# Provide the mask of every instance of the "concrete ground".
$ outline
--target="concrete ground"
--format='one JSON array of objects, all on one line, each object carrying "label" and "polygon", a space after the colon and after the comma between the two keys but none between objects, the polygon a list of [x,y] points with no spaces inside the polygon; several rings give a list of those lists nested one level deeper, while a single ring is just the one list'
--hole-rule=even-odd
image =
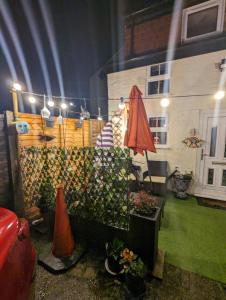
[{"label": "concrete ground", "polygon": [[[87,253],[77,265],[63,274],[58,275],[54,275],[45,270],[42,266],[37,266],[36,287],[36,295],[35,299],[40,300],[78,300],[102,300],[113,299],[117,300],[124,299],[124,293],[122,285],[119,281],[110,277],[105,273],[104,266],[104,258],[96,256],[94,253]],[[226,300],[226,288],[219,283],[199,276],[193,273],[179,269],[171,265],[165,264],[164,271],[164,277],[162,281],[154,279],[147,281],[147,293],[145,299],[160,300]],[[40,239],[36,236],[34,240],[35,246],[38,252],[46,245],[47,240]]]}]

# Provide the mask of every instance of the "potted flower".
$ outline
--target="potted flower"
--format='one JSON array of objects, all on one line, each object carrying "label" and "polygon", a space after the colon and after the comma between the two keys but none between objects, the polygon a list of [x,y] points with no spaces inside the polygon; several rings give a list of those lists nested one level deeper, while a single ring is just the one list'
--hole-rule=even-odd
[{"label": "potted flower", "polygon": [[129,291],[134,297],[138,297],[145,293],[146,288],[145,284],[144,279],[146,273],[146,269],[144,264],[140,257],[139,257],[132,251],[127,248],[126,248],[122,251],[121,256],[120,264],[124,265],[123,266],[123,270],[126,276],[125,275],[126,281],[125,280],[126,286]]},{"label": "potted flower", "polygon": [[116,238],[110,243],[106,243],[106,249],[107,257],[105,261],[105,267],[108,273],[109,273],[112,275],[117,275],[121,272],[123,268],[121,264],[120,263],[120,255],[124,247],[124,243]]},{"label": "potted flower", "polygon": [[158,202],[157,197],[155,197],[151,195],[144,191],[140,191],[139,193],[135,194],[132,198],[133,204],[132,202],[133,210],[134,212],[141,215],[149,217],[154,217],[156,212],[157,200]]},{"label": "potted flower", "polygon": [[174,176],[174,182],[176,190],[176,197],[180,199],[185,199],[187,198],[187,194],[186,192],[188,189],[190,185],[192,178],[192,172],[188,173],[181,173],[178,171]]}]

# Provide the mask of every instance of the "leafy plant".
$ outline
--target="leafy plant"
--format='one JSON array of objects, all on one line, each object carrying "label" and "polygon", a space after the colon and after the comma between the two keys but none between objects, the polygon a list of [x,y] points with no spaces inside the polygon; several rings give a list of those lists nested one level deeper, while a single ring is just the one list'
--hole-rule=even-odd
[{"label": "leafy plant", "polygon": [[119,258],[122,251],[124,247],[124,242],[119,240],[116,238],[115,238],[112,243],[109,243],[107,249],[108,256],[112,257],[115,259],[113,260],[118,260],[118,258]]},{"label": "leafy plant", "polygon": [[127,248],[125,248],[121,253],[121,257],[120,264],[124,265],[123,266],[123,269],[125,273],[128,273],[135,277],[138,277],[143,278],[145,275],[146,269],[144,264],[140,257],[139,257],[132,251]]},{"label": "leafy plant", "polygon": [[137,213],[144,215],[150,216],[151,215],[156,211],[157,199],[157,198],[151,195],[144,191],[140,191],[139,193],[133,194],[131,195],[132,201],[133,210]]},{"label": "leafy plant", "polygon": [[37,202],[37,206],[43,211],[47,210],[49,208],[54,208],[55,206],[55,190],[53,186],[52,182],[49,177],[45,178],[44,178],[40,186],[39,191],[39,196]]}]

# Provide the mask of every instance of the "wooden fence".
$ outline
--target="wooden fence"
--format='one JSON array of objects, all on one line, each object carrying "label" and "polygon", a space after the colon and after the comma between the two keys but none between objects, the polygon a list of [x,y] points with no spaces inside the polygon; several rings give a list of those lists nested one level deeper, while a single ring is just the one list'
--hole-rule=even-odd
[{"label": "wooden fence", "polygon": [[[24,113],[18,113],[18,116],[21,121],[26,121],[29,125],[29,132],[26,134],[19,135],[19,146],[24,147],[28,147],[33,146],[37,147],[42,146],[53,147],[51,146],[64,147],[80,147],[95,146],[96,140],[97,137],[104,125],[104,121],[99,121],[95,119],[85,120],[84,119],[81,125],[78,119],[65,118],[63,124],[59,125],[56,117],[53,118],[54,124],[52,128],[47,127],[44,119],[39,115],[30,114]],[[48,141],[51,137],[52,139]]]}]

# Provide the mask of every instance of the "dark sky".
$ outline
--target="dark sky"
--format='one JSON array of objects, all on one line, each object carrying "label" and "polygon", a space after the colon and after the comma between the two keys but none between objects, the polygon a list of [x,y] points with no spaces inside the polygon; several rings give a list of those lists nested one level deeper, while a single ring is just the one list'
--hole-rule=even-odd
[{"label": "dark sky", "polygon": [[[60,61],[61,63],[64,86],[66,96],[85,97],[89,97],[89,77],[114,54],[123,41],[123,35],[124,15],[142,8],[154,1],[142,0],[50,0],[45,0],[49,6],[52,15]],[[47,62],[47,66],[50,78],[52,93],[55,95],[60,95],[59,87],[54,63],[46,30],[37,0],[7,0],[8,5],[16,26],[23,50],[28,66],[33,87],[33,91],[42,94],[46,92],[43,76],[36,50],[26,18],[20,1],[26,1],[30,3],[33,9],[40,34]],[[0,48],[0,111],[11,108],[11,101],[9,92],[11,76],[4,56]],[[6,38],[20,81],[25,84],[22,70],[7,28],[0,13],[0,28]]]}]

